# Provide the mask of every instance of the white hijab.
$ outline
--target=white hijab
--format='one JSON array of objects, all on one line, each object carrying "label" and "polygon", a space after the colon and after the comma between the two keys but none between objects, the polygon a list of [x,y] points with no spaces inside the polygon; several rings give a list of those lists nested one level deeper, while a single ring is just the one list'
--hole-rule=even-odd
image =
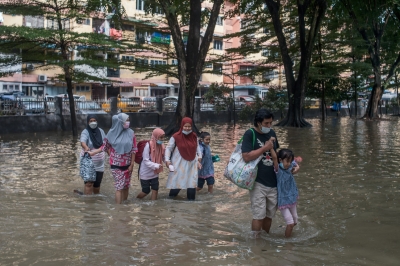
[{"label": "white hijab", "polygon": [[127,128],[129,129],[124,129],[123,125],[129,117],[126,113],[121,113],[112,117],[112,126],[107,135],[108,141],[114,149],[118,154],[122,154],[129,153],[132,149],[134,133],[133,129]]}]

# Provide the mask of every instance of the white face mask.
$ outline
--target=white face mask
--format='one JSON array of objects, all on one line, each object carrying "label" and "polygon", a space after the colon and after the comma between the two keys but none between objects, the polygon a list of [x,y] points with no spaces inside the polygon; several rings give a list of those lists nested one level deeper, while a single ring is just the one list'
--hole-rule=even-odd
[{"label": "white face mask", "polygon": [[90,128],[95,129],[97,126],[97,122],[90,122],[89,124]]},{"label": "white face mask", "polygon": [[271,128],[262,126],[260,122],[259,126],[262,128],[260,129],[262,133],[266,134],[270,132]]},{"label": "white face mask", "polygon": [[182,130],[182,133],[186,135],[190,134],[192,131],[193,130],[188,131]]},{"label": "white face mask", "polygon": [[271,128],[267,127],[261,127],[261,129],[262,133],[266,134],[270,132]]}]

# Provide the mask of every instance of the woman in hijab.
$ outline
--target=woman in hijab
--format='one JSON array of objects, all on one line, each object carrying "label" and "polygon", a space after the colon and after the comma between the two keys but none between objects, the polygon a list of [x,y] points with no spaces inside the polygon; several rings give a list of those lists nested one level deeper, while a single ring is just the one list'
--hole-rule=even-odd
[{"label": "woman in hijab", "polygon": [[159,175],[163,170],[164,153],[165,149],[163,142],[165,136],[165,132],[159,128],[153,129],[151,140],[145,144],[142,155],[142,161],[140,165],[140,169],[139,174],[142,191],[138,194],[137,198],[143,198],[149,194],[151,189],[151,200],[156,200],[157,198],[159,186]]},{"label": "woman in hijab", "polygon": [[114,185],[116,190],[115,199],[116,203],[120,204],[128,198],[131,176],[134,164],[135,154],[137,150],[136,142],[136,138],[133,130],[129,128],[130,124],[128,115],[124,113],[121,113],[112,117],[112,126],[105,139],[103,144],[100,148],[89,153],[91,156],[105,150],[109,150],[110,154],[110,158],[111,172],[114,179]]},{"label": "woman in hijab", "polygon": [[[80,155],[83,156],[85,152],[100,148],[103,143],[105,137],[105,133],[102,129],[98,127],[97,121],[97,117],[90,113],[87,117],[87,124],[86,128],[82,131],[80,139],[82,150]],[[100,185],[102,181],[104,170],[104,164],[105,156],[104,152],[101,152],[92,157],[92,159],[96,172],[96,182],[84,182],[84,195],[100,194]]]},{"label": "woman in hijab", "polygon": [[176,197],[181,189],[187,189],[187,200],[195,200],[195,196],[198,176],[198,169],[201,169],[201,161],[202,155],[198,143],[196,134],[192,130],[192,118],[186,117],[182,119],[180,130],[171,137],[167,146],[165,153],[165,162],[170,171],[168,177],[167,184],[167,188],[171,189],[169,195],[171,197]]}]

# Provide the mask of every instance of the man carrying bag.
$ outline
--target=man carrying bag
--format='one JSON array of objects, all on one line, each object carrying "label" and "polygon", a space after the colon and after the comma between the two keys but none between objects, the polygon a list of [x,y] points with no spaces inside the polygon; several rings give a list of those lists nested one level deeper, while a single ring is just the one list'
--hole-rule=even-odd
[{"label": "man carrying bag", "polygon": [[[256,112],[254,120],[254,129],[250,129],[245,132],[242,143],[242,157],[245,162],[249,162],[255,160],[261,156],[262,157],[258,164],[257,175],[253,189],[250,192],[251,208],[253,217],[252,224],[252,230],[256,235],[257,238],[263,229],[268,233],[269,233],[272,221],[277,209],[277,184],[276,175],[274,170],[274,166],[270,151],[273,147],[274,151],[280,147],[275,133],[271,128],[274,115],[265,109],[261,109]],[[294,173],[298,172],[299,168],[298,166],[294,171]],[[253,143],[253,134],[255,134],[255,143]]]}]

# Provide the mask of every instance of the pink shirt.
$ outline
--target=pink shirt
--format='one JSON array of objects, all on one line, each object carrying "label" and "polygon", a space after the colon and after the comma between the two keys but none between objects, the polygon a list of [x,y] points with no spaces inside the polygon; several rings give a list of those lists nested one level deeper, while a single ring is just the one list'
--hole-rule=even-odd
[{"label": "pink shirt", "polygon": [[107,138],[104,138],[103,144],[100,148],[104,151],[109,150],[110,152],[110,165],[121,166],[128,166],[131,164],[132,154],[136,153],[137,151],[136,136],[133,137],[132,147],[131,151],[128,153],[122,154],[118,154],[114,149],[110,143],[109,143]]}]

